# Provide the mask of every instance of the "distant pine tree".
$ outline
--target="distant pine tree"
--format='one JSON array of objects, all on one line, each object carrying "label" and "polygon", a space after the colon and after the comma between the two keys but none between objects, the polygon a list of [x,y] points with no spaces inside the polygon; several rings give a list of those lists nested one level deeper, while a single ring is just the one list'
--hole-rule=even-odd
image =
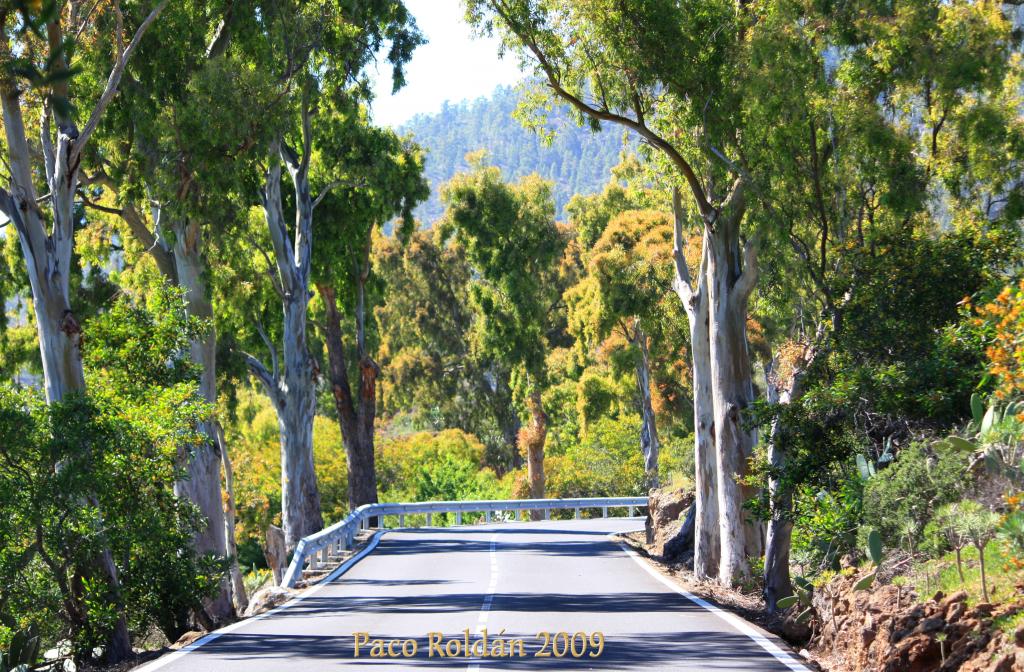
[{"label": "distant pine tree", "polygon": [[426,226],[431,226],[444,213],[437,188],[457,173],[469,168],[464,157],[469,152],[484,148],[488,153],[488,163],[501,169],[506,179],[515,179],[535,172],[554,183],[555,205],[560,219],[565,217],[564,207],[573,195],[599,192],[607,181],[611,168],[618,163],[623,144],[621,128],[609,127],[598,133],[579,127],[572,121],[564,108],[557,108],[549,114],[548,127],[556,132],[551,146],[545,146],[541,137],[521,125],[512,115],[519,102],[519,95],[513,87],[500,86],[490,97],[453,104],[446,103],[438,113],[427,115],[417,115],[399,129],[402,134],[411,133],[416,141],[426,150],[425,173],[431,185],[431,197],[417,208],[416,217]]}]

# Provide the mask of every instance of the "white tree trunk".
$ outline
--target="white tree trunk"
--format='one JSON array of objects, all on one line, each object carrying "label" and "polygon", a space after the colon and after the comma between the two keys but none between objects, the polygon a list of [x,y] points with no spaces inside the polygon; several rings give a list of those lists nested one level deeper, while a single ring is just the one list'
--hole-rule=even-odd
[{"label": "white tree trunk", "polygon": [[[179,461],[186,466],[187,478],[175,483],[175,494],[196,504],[207,522],[206,527],[194,537],[194,548],[201,554],[207,553],[222,557],[231,557],[227,542],[221,484],[221,454],[214,419],[203,423],[201,428],[209,440],[189,455],[179,455]],[[189,315],[209,322],[213,317],[213,308],[205,278],[208,268],[202,253],[201,229],[198,223],[184,220],[175,223],[173,252],[178,283],[185,291]],[[209,330],[191,343],[191,360],[201,368],[200,391],[205,401],[215,406],[217,402],[216,357],[216,334],[211,324]],[[231,589],[226,576],[222,583],[220,593],[205,605],[208,613],[216,622],[232,615]],[[237,560],[232,557],[231,562],[236,565]]]},{"label": "white tree trunk", "polygon": [[285,533],[286,547],[290,553],[302,537],[320,530],[323,524],[313,458],[313,422],[316,404],[313,362],[306,345],[306,318],[308,293],[284,301],[285,321],[283,359],[283,386],[275,404],[279,422],[282,466],[282,526]]},{"label": "white tree trunk", "polygon": [[762,548],[760,525],[746,519],[742,506],[747,496],[739,481],[746,472],[746,465],[754,446],[754,434],[743,427],[742,413],[753,402],[753,389],[746,333],[747,303],[756,279],[757,271],[753,245],[748,245],[741,261],[739,231],[743,213],[742,186],[738,184],[706,237],[709,249],[707,269],[709,296],[709,318],[712,394],[714,409],[721,549],[718,578],[723,585],[731,586],[750,575],[748,556],[760,556]]},{"label": "white tree trunk", "polygon": [[[71,309],[69,298],[70,269],[74,242],[74,200],[77,189],[82,151],[118,87],[122,73],[143,35],[168,2],[162,0],[140,25],[112,69],[104,89],[81,133],[71,120],[63,120],[56,134],[56,148],[51,131],[49,109],[44,107],[41,126],[42,171],[46,177],[52,221],[49,235],[34,187],[34,177],[39,171],[30,152],[22,113],[20,89],[9,73],[0,82],[0,98],[7,144],[10,191],[0,189],[0,209],[14,225],[23,253],[32,291],[47,400],[52,403],[62,400],[67,394],[85,392],[84,370],[81,359],[82,330]],[[109,550],[104,549],[94,557],[88,573],[108,584],[116,600],[117,613],[104,654],[106,662],[116,663],[132,655],[131,643],[120,595],[119,573]],[[64,42],[59,19],[46,26],[50,44]],[[55,93],[67,96],[68,85],[65,80],[52,85]],[[58,67],[66,67],[62,53],[50,53]],[[10,63],[12,46],[8,44],[3,63]],[[88,501],[95,505],[95,498],[90,496]]]},{"label": "white tree trunk", "polygon": [[651,382],[648,341],[647,337],[637,319],[633,332],[633,342],[639,351],[639,356],[636,361],[636,380],[640,402],[642,419],[640,442],[641,451],[644,457],[646,482],[645,487],[649,489],[658,487],[658,465],[660,444],[650,388]]},{"label": "white tree trunk", "polygon": [[673,203],[675,215],[674,248],[673,252],[676,268],[674,287],[685,308],[689,324],[692,366],[692,383],[694,407],[695,507],[694,574],[702,581],[718,575],[720,550],[717,485],[717,465],[714,446],[714,418],[711,381],[707,279],[706,274],[708,243],[702,244],[702,256],[696,287],[692,286],[683,250],[683,213],[678,191],[673,192]]},{"label": "white tree trunk", "polygon": [[[311,255],[313,202],[308,181],[308,173],[311,150],[311,129],[308,109],[303,110],[303,152],[301,157],[278,140],[271,144],[270,163],[261,197],[265,218],[273,245],[277,269],[277,289],[282,297],[283,319],[282,363],[278,361],[277,347],[262,333],[271,355],[272,366],[269,370],[253,355],[245,355],[250,371],[261,380],[276,409],[279,423],[282,467],[282,525],[288,551],[292,552],[301,538],[321,529],[323,524],[313,459],[312,434],[316,400],[316,368],[307,344],[307,320]],[[294,186],[296,227],[294,242],[283,214],[280,159],[286,164]]]}]

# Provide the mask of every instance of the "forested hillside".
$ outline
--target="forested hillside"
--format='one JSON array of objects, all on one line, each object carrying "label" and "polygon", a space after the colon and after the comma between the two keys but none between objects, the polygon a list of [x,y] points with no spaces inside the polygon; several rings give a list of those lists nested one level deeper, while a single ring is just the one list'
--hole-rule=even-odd
[{"label": "forested hillside", "polygon": [[560,217],[564,216],[566,203],[575,194],[589,194],[600,190],[613,166],[618,162],[623,146],[622,129],[609,126],[597,133],[580,127],[568,117],[565,106],[556,107],[549,115],[547,127],[552,133],[549,143],[541,134],[525,128],[513,115],[520,101],[520,94],[515,88],[497,87],[491,97],[445,105],[437,114],[418,115],[400,128],[401,133],[410,133],[425,152],[424,174],[431,186],[431,197],[416,209],[416,217],[426,226],[434,222],[444,213],[439,193],[439,186],[467,167],[466,154],[481,149],[486,150],[489,163],[501,169],[508,179],[536,173],[553,182],[555,203]]}]

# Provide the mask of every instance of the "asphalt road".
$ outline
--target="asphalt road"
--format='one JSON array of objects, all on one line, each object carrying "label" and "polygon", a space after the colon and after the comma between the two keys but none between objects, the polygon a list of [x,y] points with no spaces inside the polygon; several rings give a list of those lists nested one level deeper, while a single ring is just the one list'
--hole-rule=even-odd
[{"label": "asphalt road", "polygon": [[[643,561],[607,537],[609,533],[640,529],[640,520],[612,518],[392,531],[380,537],[376,548],[337,579],[264,616],[234,624],[187,650],[171,654],[138,669],[147,672],[306,672],[383,666],[395,670],[434,666],[459,669],[612,670],[805,670],[793,654],[785,652],[761,631],[735,617],[688,599]],[[373,641],[383,639],[383,654],[390,640],[393,658],[371,658]],[[369,633],[360,637],[359,657],[355,657],[355,633]],[[476,657],[484,649],[499,656]],[[483,629],[489,634],[486,645],[481,644]]]}]

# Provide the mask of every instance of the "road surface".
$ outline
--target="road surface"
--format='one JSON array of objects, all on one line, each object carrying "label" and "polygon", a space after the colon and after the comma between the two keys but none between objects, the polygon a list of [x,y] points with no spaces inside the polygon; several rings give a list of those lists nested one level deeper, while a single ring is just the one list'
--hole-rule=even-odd
[{"label": "road surface", "polygon": [[[808,669],[761,631],[728,614],[715,613],[687,598],[643,561],[609,538],[609,533],[639,529],[639,519],[609,519],[554,521],[392,531],[380,536],[376,548],[337,579],[268,614],[233,625],[188,650],[171,654],[140,668],[141,672],[320,672],[342,669],[413,669],[436,667],[466,670],[509,669],[546,670],[746,670],[764,672]],[[379,653],[395,657],[371,658],[375,642]],[[356,632],[359,636],[359,657],[355,657]]]}]

